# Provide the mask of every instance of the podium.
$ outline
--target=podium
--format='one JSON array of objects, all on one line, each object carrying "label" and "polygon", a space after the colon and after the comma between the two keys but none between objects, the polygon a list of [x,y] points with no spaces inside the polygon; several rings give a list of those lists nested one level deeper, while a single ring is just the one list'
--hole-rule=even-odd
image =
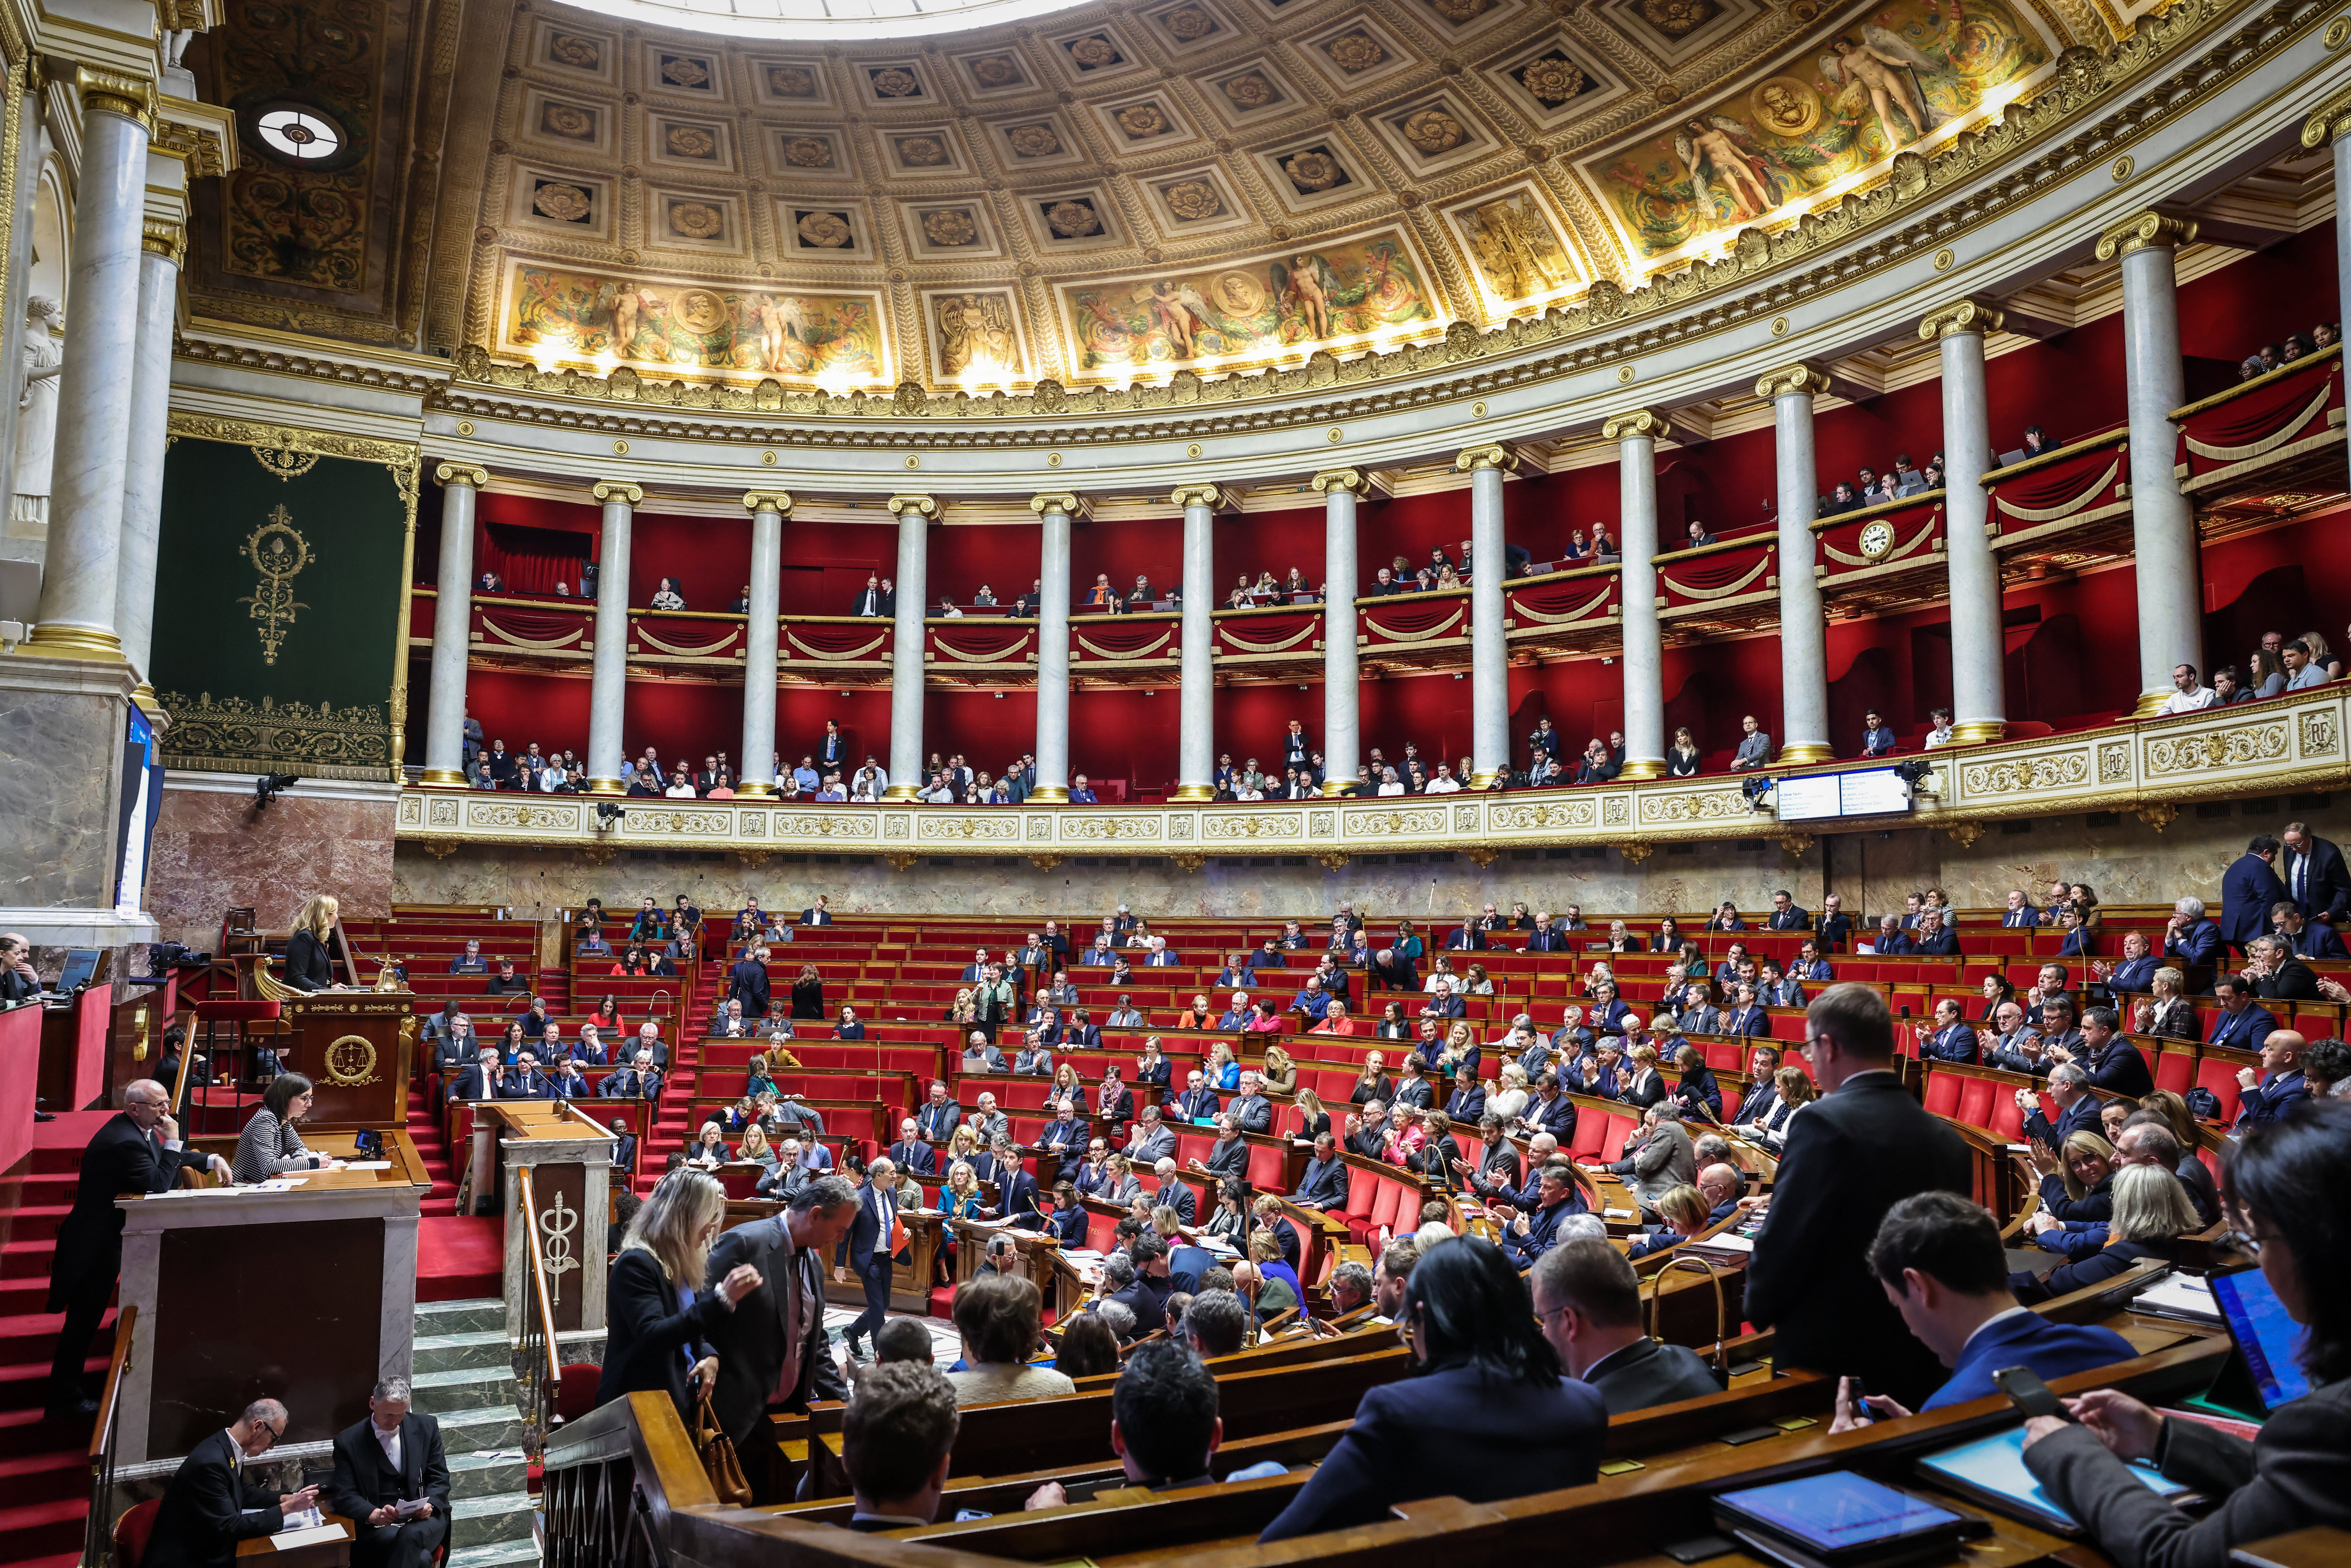
[{"label": "podium", "polygon": [[288,1032],[273,1042],[286,1068],[311,1079],[316,1100],[304,1126],[321,1129],[402,1126],[406,1121],[414,1025],[413,992],[402,992],[325,991],[287,997],[280,1001],[281,1019]]}]

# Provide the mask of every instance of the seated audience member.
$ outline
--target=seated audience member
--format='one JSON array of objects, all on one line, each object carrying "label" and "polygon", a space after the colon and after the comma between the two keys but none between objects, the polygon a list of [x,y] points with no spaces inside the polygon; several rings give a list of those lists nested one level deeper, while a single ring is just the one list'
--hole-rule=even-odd
[{"label": "seated audience member", "polygon": [[[2232,1151],[2225,1182],[2232,1223],[2261,1242],[2261,1270],[2289,1316],[2305,1329],[2295,1354],[2313,1391],[2272,1411],[2252,1442],[2200,1422],[2170,1418],[2117,1390],[2094,1390],[2065,1401],[2072,1419],[2036,1416],[2026,1424],[2024,1462],[2059,1506],[2082,1521],[2091,1541],[2114,1561],[2158,1568],[2227,1563],[2237,1547],[2314,1526],[2351,1527],[2351,1241],[2340,1175],[2351,1163],[2351,1107],[2333,1103],[2306,1107],[2248,1134]],[[2125,1467],[2144,1460],[2218,1504],[2199,1513],[2186,1511],[2151,1491]]]},{"label": "seated audience member", "polygon": [[[2121,1335],[2107,1328],[2056,1322],[2021,1305],[2009,1289],[2000,1229],[1990,1212],[1957,1194],[1929,1191],[1905,1199],[1889,1209],[1868,1252],[1869,1267],[1912,1333],[1954,1374],[1919,1406],[1926,1412],[1997,1394],[1991,1374],[2001,1368],[2022,1364],[2047,1381],[2128,1360],[2139,1354]],[[1874,1418],[1897,1418],[1912,1413],[1884,1395],[1855,1399],[1850,1378],[1842,1380],[1834,1430],[1849,1430]]]},{"label": "seated audience member", "polygon": [[853,1490],[854,1511],[847,1529],[872,1533],[933,1522],[946,1484],[960,1416],[955,1390],[946,1375],[928,1362],[926,1343],[924,1361],[883,1362],[859,1371],[841,1416],[841,1460]]},{"label": "seated audience member", "polygon": [[976,1274],[956,1291],[952,1311],[962,1343],[965,1369],[948,1374],[957,1405],[1046,1398],[1076,1393],[1074,1383],[1066,1372],[1028,1364],[1040,1343],[1041,1298],[1033,1281],[1015,1274]]},{"label": "seated audience member", "polygon": [[1628,1260],[1605,1239],[1579,1239],[1551,1249],[1536,1264],[1531,1276],[1533,1315],[1570,1375],[1598,1389],[1610,1415],[1716,1394],[1722,1388],[1704,1362],[1687,1347],[1661,1343],[1644,1333],[1638,1279]]},{"label": "seated audience member", "polygon": [[1196,1294],[1185,1311],[1176,1334],[1200,1359],[1233,1354],[1242,1348],[1247,1324],[1247,1310],[1238,1296],[1230,1291],[1204,1291]]},{"label": "seated audience member", "polygon": [[319,1500],[316,1485],[281,1494],[250,1481],[247,1461],[258,1459],[283,1438],[288,1417],[283,1403],[265,1396],[247,1405],[236,1421],[198,1442],[171,1478],[154,1518],[146,1563],[162,1568],[211,1568],[234,1563],[239,1542],[275,1534],[286,1525],[287,1516],[307,1511]]},{"label": "seated audience member", "polygon": [[[449,1532],[451,1479],[438,1422],[433,1416],[411,1412],[412,1388],[405,1377],[388,1377],[376,1384],[369,1398],[369,1417],[337,1435],[332,1443],[333,1469],[324,1498],[327,1510],[349,1517],[356,1532],[351,1560],[372,1568],[426,1568]],[[422,1501],[423,1508],[413,1516],[403,1515],[396,1505]]]},{"label": "seated audience member", "polygon": [[1479,1237],[1442,1242],[1421,1255],[1404,1285],[1400,1322],[1417,1375],[1366,1392],[1351,1427],[1290,1505],[1259,1536],[1265,1543],[1386,1519],[1393,1505],[1427,1497],[1454,1496],[1476,1504],[1588,1483],[1596,1476],[1605,1435],[1608,1408],[1599,1390],[1562,1376],[1560,1358],[1531,1316],[1526,1289],[1500,1250]]},{"label": "seated audience member", "polygon": [[2085,1259],[2060,1265],[2041,1278],[2022,1270],[2009,1274],[2009,1289],[2020,1301],[2032,1305],[2116,1278],[2139,1260],[2152,1259],[2170,1260],[2177,1254],[2179,1239],[2196,1228],[2196,1214],[2174,1173],[2147,1166],[2131,1166],[2113,1175],[2112,1213],[2107,1245]]},{"label": "seated audience member", "polygon": [[[1127,1359],[1113,1389],[1111,1447],[1120,1458],[1129,1484],[1156,1492],[1215,1484],[1208,1464],[1223,1440],[1216,1381],[1187,1344],[1170,1340],[1141,1345]],[[1031,1510],[1062,1506],[1069,1500],[1061,1482],[1047,1482],[1031,1494],[1025,1506]]]}]

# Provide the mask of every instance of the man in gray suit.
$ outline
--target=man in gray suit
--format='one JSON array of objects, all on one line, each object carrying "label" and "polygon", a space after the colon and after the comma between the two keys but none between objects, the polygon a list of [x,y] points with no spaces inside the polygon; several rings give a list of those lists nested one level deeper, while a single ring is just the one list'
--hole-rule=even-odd
[{"label": "man in gray suit", "polygon": [[1569,1374],[1598,1388],[1611,1415],[1715,1394],[1722,1390],[1706,1364],[1688,1348],[1652,1341],[1642,1330],[1638,1279],[1630,1261],[1604,1239],[1586,1238],[1564,1242],[1539,1258],[1531,1275],[1532,1305],[1542,1330]]},{"label": "man in gray suit", "polygon": [[1173,1156],[1177,1146],[1175,1133],[1162,1124],[1159,1109],[1156,1105],[1145,1105],[1133,1130],[1130,1145],[1123,1152],[1131,1166],[1139,1169],[1155,1166],[1160,1159]]},{"label": "man in gray suit", "polygon": [[707,1332],[720,1368],[712,1397],[713,1411],[735,1445],[758,1503],[791,1501],[793,1481],[767,1416],[771,1396],[787,1408],[804,1412],[811,1399],[846,1399],[847,1392],[831,1355],[824,1320],[824,1266],[858,1212],[858,1192],[843,1177],[825,1174],[793,1191],[784,1212],[726,1230],[711,1247],[712,1285],[743,1264],[756,1268],[762,1281]]},{"label": "man in gray suit", "polygon": [[1676,1186],[1695,1185],[1697,1171],[1695,1150],[1676,1103],[1667,1098],[1648,1108],[1641,1130],[1627,1143],[1624,1157],[1602,1168],[1626,1180],[1626,1186],[1639,1201],[1644,1220],[1655,1223],[1656,1203]]},{"label": "man in gray suit", "polygon": [[1769,766],[1771,759],[1771,742],[1770,734],[1761,731],[1756,716],[1750,714],[1742,718],[1743,736],[1731,764],[1733,770],[1755,769]]}]

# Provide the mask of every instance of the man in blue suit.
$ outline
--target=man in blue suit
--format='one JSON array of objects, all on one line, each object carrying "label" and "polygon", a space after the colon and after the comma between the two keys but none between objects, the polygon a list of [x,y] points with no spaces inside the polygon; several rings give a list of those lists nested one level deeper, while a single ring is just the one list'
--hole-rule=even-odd
[{"label": "man in blue suit", "polygon": [[2066,1138],[2076,1131],[2100,1131],[2099,1101],[2089,1090],[2087,1071],[2077,1062],[2061,1062],[2050,1071],[2048,1092],[2061,1109],[2053,1125],[2043,1111],[2039,1097],[2029,1088],[2016,1090],[2016,1103],[2026,1113],[2022,1130],[2027,1139],[2061,1150]]},{"label": "man in blue suit", "polygon": [[2286,885],[2273,869],[2283,848],[2278,840],[2266,834],[2252,838],[2246,852],[2227,869],[2222,877],[2222,911],[2220,925],[2221,937],[2241,952],[2253,937],[2268,933],[2273,905],[2290,897]]},{"label": "man in blue suit", "polygon": [[2273,934],[2287,943],[2294,956],[2306,959],[2344,959],[2351,956],[2332,925],[2306,919],[2298,904],[2289,898],[2273,904],[2272,912]]},{"label": "man in blue suit", "polygon": [[2220,928],[2206,917],[2206,907],[2201,900],[2188,896],[2176,902],[2174,914],[2165,931],[2164,956],[2182,965],[2210,965],[2217,961],[2222,941]]},{"label": "man in blue suit", "polygon": [[2351,915],[2351,877],[2338,846],[2314,835],[2305,822],[2289,822],[2282,836],[2283,862],[2280,871],[2290,894],[2304,915],[2339,928]]},{"label": "man in blue suit", "polygon": [[1772,894],[1772,911],[1767,921],[1767,928],[1778,931],[1807,931],[1811,929],[1811,918],[1807,912],[1795,904],[1788,890],[1779,890]]},{"label": "man in blue suit", "polygon": [[1871,945],[1872,950],[1876,956],[1908,955],[1916,950],[1912,937],[1903,930],[1898,916],[1887,915],[1882,919],[1879,929]]},{"label": "man in blue suit", "polygon": [[1550,1133],[1562,1145],[1572,1144],[1577,1119],[1576,1106],[1561,1090],[1561,1080],[1555,1071],[1546,1071],[1536,1079],[1536,1097],[1528,1103],[1519,1118],[1520,1124],[1530,1134]]},{"label": "man in blue suit", "polygon": [[2236,974],[2222,975],[2214,986],[2224,1009],[2215,1022],[2207,1043],[2241,1051],[2259,1051],[2268,1038],[2280,1026],[2274,1016],[2256,1002],[2253,985]]},{"label": "man in blue suit", "polygon": [[1319,1134],[1314,1141],[1312,1155],[1301,1176],[1298,1189],[1290,1200],[1301,1207],[1332,1210],[1344,1209],[1348,1197],[1348,1170],[1338,1154],[1332,1135],[1327,1131]]},{"label": "man in blue suit", "polygon": [[1518,1268],[1529,1267],[1556,1242],[1559,1223],[1569,1215],[1584,1212],[1586,1206],[1571,1169],[1563,1161],[1556,1161],[1542,1169],[1539,1176],[1538,1207],[1531,1213],[1499,1202],[1489,1205],[1504,1227],[1499,1241],[1505,1253]]},{"label": "man in blue suit", "polygon": [[886,1157],[872,1164],[864,1186],[859,1189],[857,1213],[836,1249],[835,1279],[844,1283],[852,1270],[862,1285],[866,1310],[841,1333],[852,1355],[861,1357],[860,1338],[876,1333],[886,1321],[893,1269],[892,1241],[896,1220],[896,1169]]},{"label": "man in blue suit", "polygon": [[2278,1029],[2268,1034],[2261,1049],[2261,1071],[2244,1068],[2238,1074],[2241,1111],[2234,1129],[2240,1132],[2279,1119],[2289,1108],[2308,1097],[2308,1088],[2301,1063],[2306,1042],[2299,1032]]},{"label": "man in blue suit", "polygon": [[2041,924],[2041,912],[2032,906],[2025,892],[2021,889],[2013,889],[2009,892],[2001,924],[2004,928],[2033,928]]},{"label": "man in blue suit", "polygon": [[2114,1010],[2104,1008],[2091,1008],[2083,1013],[2080,1023],[2081,1045],[2073,1057],[2087,1071],[2092,1088],[2122,1094],[2134,1101],[2154,1091],[2154,1078],[2142,1051],[2119,1031],[2119,1019]]},{"label": "man in blue suit", "polygon": [[1916,953],[1924,956],[1957,956],[1960,951],[1956,932],[1945,925],[1942,915],[1935,909],[1921,910],[1913,943]]},{"label": "man in blue suit", "polygon": [[1978,1040],[1972,1029],[1965,1022],[1961,1005],[1956,998],[1945,998],[1936,1003],[1934,1030],[1919,1040],[1919,1055],[1926,1060],[1973,1064],[1977,1060]]},{"label": "man in blue suit", "polygon": [[[2131,1360],[2138,1352],[2110,1328],[2057,1323],[2019,1305],[2007,1288],[2006,1263],[1998,1225],[1982,1207],[1950,1192],[1924,1192],[1904,1199],[1889,1209],[1868,1252],[1869,1267],[1912,1334],[1953,1373],[1919,1407],[1928,1412],[1998,1394],[1993,1371],[2022,1364],[2046,1381]],[[1882,1395],[1857,1401],[1842,1379],[1833,1432],[1853,1429],[1872,1418],[1897,1418],[1912,1413]]]}]

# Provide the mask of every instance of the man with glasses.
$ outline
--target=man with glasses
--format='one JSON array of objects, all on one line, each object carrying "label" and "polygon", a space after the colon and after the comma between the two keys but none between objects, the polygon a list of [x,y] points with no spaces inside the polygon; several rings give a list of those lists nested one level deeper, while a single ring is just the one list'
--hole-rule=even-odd
[{"label": "man with glasses", "polygon": [[125,1087],[122,1112],[104,1123],[85,1149],[73,1207],[57,1231],[46,1312],[65,1313],[51,1371],[47,1409],[52,1417],[88,1419],[98,1408],[82,1390],[83,1366],[120,1271],[123,1218],[114,1200],[120,1192],[160,1193],[172,1187],[181,1170],[209,1171],[226,1181],[232,1173],[225,1158],[182,1148],[179,1125],[168,1113],[169,1092],[162,1082],[144,1078]]},{"label": "man with glasses", "polygon": [[283,1527],[287,1517],[315,1506],[319,1490],[314,1484],[294,1493],[276,1494],[252,1483],[252,1465],[284,1437],[288,1417],[284,1405],[266,1396],[248,1405],[235,1423],[199,1442],[181,1465],[163,1495],[144,1563],[145,1568],[230,1568],[240,1541],[274,1534]]}]

